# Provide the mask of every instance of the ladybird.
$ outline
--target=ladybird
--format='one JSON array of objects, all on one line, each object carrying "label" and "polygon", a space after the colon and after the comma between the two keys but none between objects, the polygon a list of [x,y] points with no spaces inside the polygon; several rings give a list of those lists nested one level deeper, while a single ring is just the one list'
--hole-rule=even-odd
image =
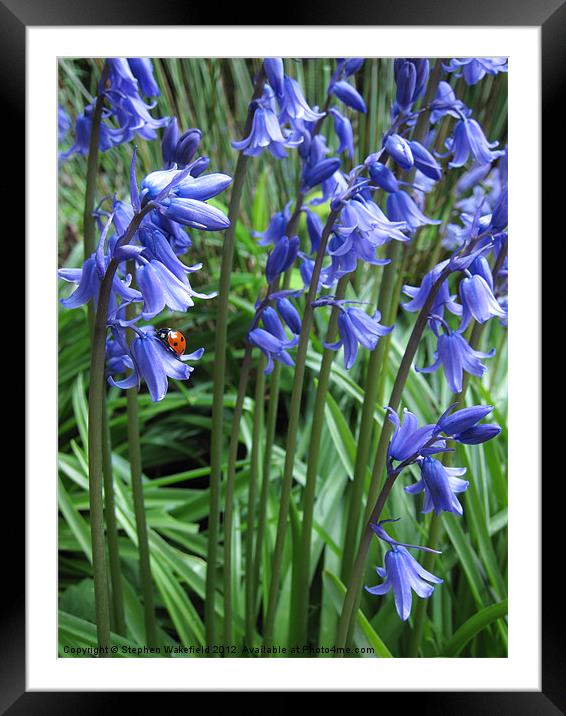
[{"label": "ladybird", "polygon": [[178,356],[181,356],[184,352],[186,348],[186,341],[184,335],[179,331],[168,328],[161,328],[156,331],[157,338],[158,337],[166,348]]}]

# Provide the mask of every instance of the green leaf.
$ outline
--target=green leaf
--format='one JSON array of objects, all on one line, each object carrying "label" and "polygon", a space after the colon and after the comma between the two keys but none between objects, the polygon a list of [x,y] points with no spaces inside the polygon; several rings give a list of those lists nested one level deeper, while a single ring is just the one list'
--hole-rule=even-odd
[{"label": "green leaf", "polygon": [[442,656],[447,657],[457,657],[467,643],[489,625],[493,622],[506,616],[508,612],[508,600],[506,599],[496,604],[491,605],[479,611],[471,617],[457,630],[443,648]]}]

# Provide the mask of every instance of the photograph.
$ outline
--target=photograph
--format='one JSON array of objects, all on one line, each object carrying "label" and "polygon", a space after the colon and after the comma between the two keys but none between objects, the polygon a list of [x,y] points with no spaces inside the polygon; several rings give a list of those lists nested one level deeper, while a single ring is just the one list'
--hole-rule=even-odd
[{"label": "photograph", "polygon": [[56,64],[58,131],[51,150],[57,153],[57,304],[43,309],[57,312],[58,443],[57,616],[59,658],[433,659],[507,659],[508,651],[508,84],[514,69],[505,56],[429,57],[59,57]]}]

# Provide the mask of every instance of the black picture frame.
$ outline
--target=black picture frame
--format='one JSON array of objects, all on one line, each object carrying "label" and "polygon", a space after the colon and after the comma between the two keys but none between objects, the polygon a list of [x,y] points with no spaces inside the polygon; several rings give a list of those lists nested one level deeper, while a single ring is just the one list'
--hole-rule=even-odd
[{"label": "black picture frame", "polygon": [[[543,130],[547,130],[542,155],[548,170],[543,186],[548,228],[553,214],[561,214],[563,181],[550,181],[549,170],[556,167],[560,178],[566,164],[560,103],[566,84],[566,0],[511,1],[423,0],[378,0],[369,5],[366,1],[356,0],[331,6],[319,0],[313,0],[296,12],[287,6],[282,14],[287,25],[383,25],[538,26],[542,35],[542,94]],[[243,24],[241,4],[205,12],[204,7],[171,0],[162,0],[158,3],[147,0],[95,0],[0,0],[0,50],[2,78],[0,85],[4,145],[9,144],[14,156],[10,161],[10,211],[19,216],[18,229],[23,232],[25,211],[24,200],[25,90],[26,26],[119,25],[211,25],[210,20],[223,17],[223,26]],[[391,702],[393,708],[416,706],[423,714],[535,714],[539,716],[566,713],[566,655],[563,610],[558,581],[562,575],[560,551],[562,521],[557,513],[564,497],[564,480],[559,469],[548,475],[543,497],[543,518],[542,685],[541,692],[472,692],[382,693],[376,696],[376,708],[383,714]],[[132,709],[132,693],[27,692],[25,681],[25,585],[24,520],[25,488],[20,464],[17,478],[3,483],[5,504],[21,506],[13,511],[9,545],[13,560],[3,564],[4,585],[0,615],[0,712],[16,716],[23,714],[83,714]],[[163,705],[159,693],[143,693],[144,707]],[[34,345],[27,345],[27,369],[32,369]],[[526,580],[539,580],[526,564],[523,573]],[[33,396],[26,395],[26,410],[33,410]],[[180,694],[187,708],[191,708],[188,694]],[[524,539],[529,540],[529,525],[524,525]],[[35,319],[28,307],[27,318],[32,324]],[[524,406],[524,420],[529,420],[528,405]],[[555,242],[563,241],[561,225]],[[529,152],[529,147],[518,147],[513,150]],[[530,334],[529,340],[539,340],[540,336]],[[535,474],[532,489],[539,488]]]}]

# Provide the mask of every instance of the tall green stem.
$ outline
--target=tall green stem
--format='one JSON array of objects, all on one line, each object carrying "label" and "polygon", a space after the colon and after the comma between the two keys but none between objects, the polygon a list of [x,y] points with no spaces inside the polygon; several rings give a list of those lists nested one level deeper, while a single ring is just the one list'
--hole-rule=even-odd
[{"label": "tall green stem", "polygon": [[[322,432],[324,425],[324,416],[330,373],[335,351],[325,348],[321,361],[310,438],[306,481],[303,493],[303,505],[302,526],[297,554],[297,559],[293,561],[290,629],[289,640],[291,644],[306,645],[308,621],[308,601],[310,582],[311,544],[316,485]],[[326,342],[331,342],[335,340],[340,309],[335,306],[332,311],[327,331]],[[336,299],[343,299],[351,277],[349,273],[339,281],[336,291]]]},{"label": "tall green stem", "polygon": [[[236,166],[228,214],[230,225],[225,234],[222,257],[216,325],[215,356],[213,379],[213,389],[211,449],[210,498],[208,532],[205,613],[205,626],[207,645],[214,645],[216,641],[215,601],[217,570],[218,540],[220,513],[220,491],[222,474],[223,426],[228,309],[234,250],[234,240],[236,227],[248,160],[246,155],[240,152]],[[255,109],[254,101],[262,94],[265,78],[262,73],[257,79],[244,130],[244,136],[250,133]]]},{"label": "tall green stem", "polygon": [[[349,578],[358,539],[366,470],[368,465],[373,431],[374,414],[379,382],[379,377],[382,370],[386,341],[384,336],[379,342],[377,346],[370,356],[366,376],[363,407],[357,444],[354,478],[350,490],[350,501],[347,521],[342,563],[342,579],[346,584]],[[399,242],[393,241],[389,244],[387,256],[392,261],[384,267],[378,305],[383,317],[389,316],[401,248]]]},{"label": "tall green stem", "polygon": [[246,606],[245,615],[246,644],[252,647],[255,624],[255,600],[253,562],[254,536],[254,530],[256,507],[256,497],[258,477],[260,470],[260,443],[263,424],[263,408],[265,389],[265,375],[264,371],[266,363],[265,356],[262,354],[258,363],[254,404],[254,413],[250,473],[248,495],[246,543],[245,602]]},{"label": "tall green stem", "polygon": [[118,530],[115,509],[115,500],[113,482],[111,439],[107,409],[106,390],[103,397],[102,420],[102,459],[104,494],[104,508],[107,534],[109,565],[111,589],[112,612],[114,620],[114,631],[118,634],[126,636],[126,626],[124,609],[122,577],[118,543]]},{"label": "tall green stem", "polygon": [[323,231],[306,300],[296,360],[293,386],[289,411],[287,441],[275,545],[272,560],[272,566],[264,635],[264,642],[267,647],[272,644],[276,608],[278,598],[283,552],[285,544],[286,532],[294,468],[294,464],[299,424],[302,391],[306,366],[306,357],[313,318],[313,308],[312,303],[315,299],[323,261],[329,236],[340,210],[331,210]]},{"label": "tall green stem", "polygon": [[[140,581],[143,600],[145,630],[147,645],[153,648],[158,646],[153,589],[147,522],[145,510],[142,477],[142,466],[139,421],[138,392],[137,388],[132,388],[127,391],[127,418],[128,452],[138,547]],[[135,317],[135,307],[132,303],[126,307],[126,315],[129,320]],[[133,276],[135,269],[133,262],[129,262],[129,271]]]},{"label": "tall green stem", "polygon": [[277,419],[279,392],[279,386],[281,371],[281,363],[276,360],[271,378],[269,402],[266,421],[264,448],[264,456],[262,468],[262,483],[259,502],[258,519],[254,552],[253,573],[254,613],[257,613],[258,604],[257,597],[258,593],[260,569],[263,556],[263,544],[267,520],[267,507],[271,474],[272,455]]},{"label": "tall green stem", "polygon": [[243,362],[241,368],[239,386],[232,420],[225,491],[224,537],[224,643],[229,647],[233,642],[233,615],[232,574],[232,542],[234,486],[241,419],[250,370],[252,353],[251,344],[247,343]]},{"label": "tall green stem", "polygon": [[153,647],[158,646],[150,558],[148,532],[144,502],[139,426],[138,395],[137,389],[132,388],[127,391],[128,454],[130,465],[132,492],[138,545],[140,580],[143,599],[145,632],[148,646]]},{"label": "tall green stem", "polygon": [[[102,283],[94,327],[91,357],[89,395],[89,419],[88,424],[89,446],[88,454],[89,464],[89,498],[94,584],[95,608],[98,644],[101,650],[101,656],[108,656],[106,652],[110,644],[110,619],[105,558],[105,540],[104,533],[103,508],[102,421],[105,387],[104,383],[106,328],[106,321],[111,280],[107,282],[105,277]],[[105,292],[105,281],[108,287]]]}]

